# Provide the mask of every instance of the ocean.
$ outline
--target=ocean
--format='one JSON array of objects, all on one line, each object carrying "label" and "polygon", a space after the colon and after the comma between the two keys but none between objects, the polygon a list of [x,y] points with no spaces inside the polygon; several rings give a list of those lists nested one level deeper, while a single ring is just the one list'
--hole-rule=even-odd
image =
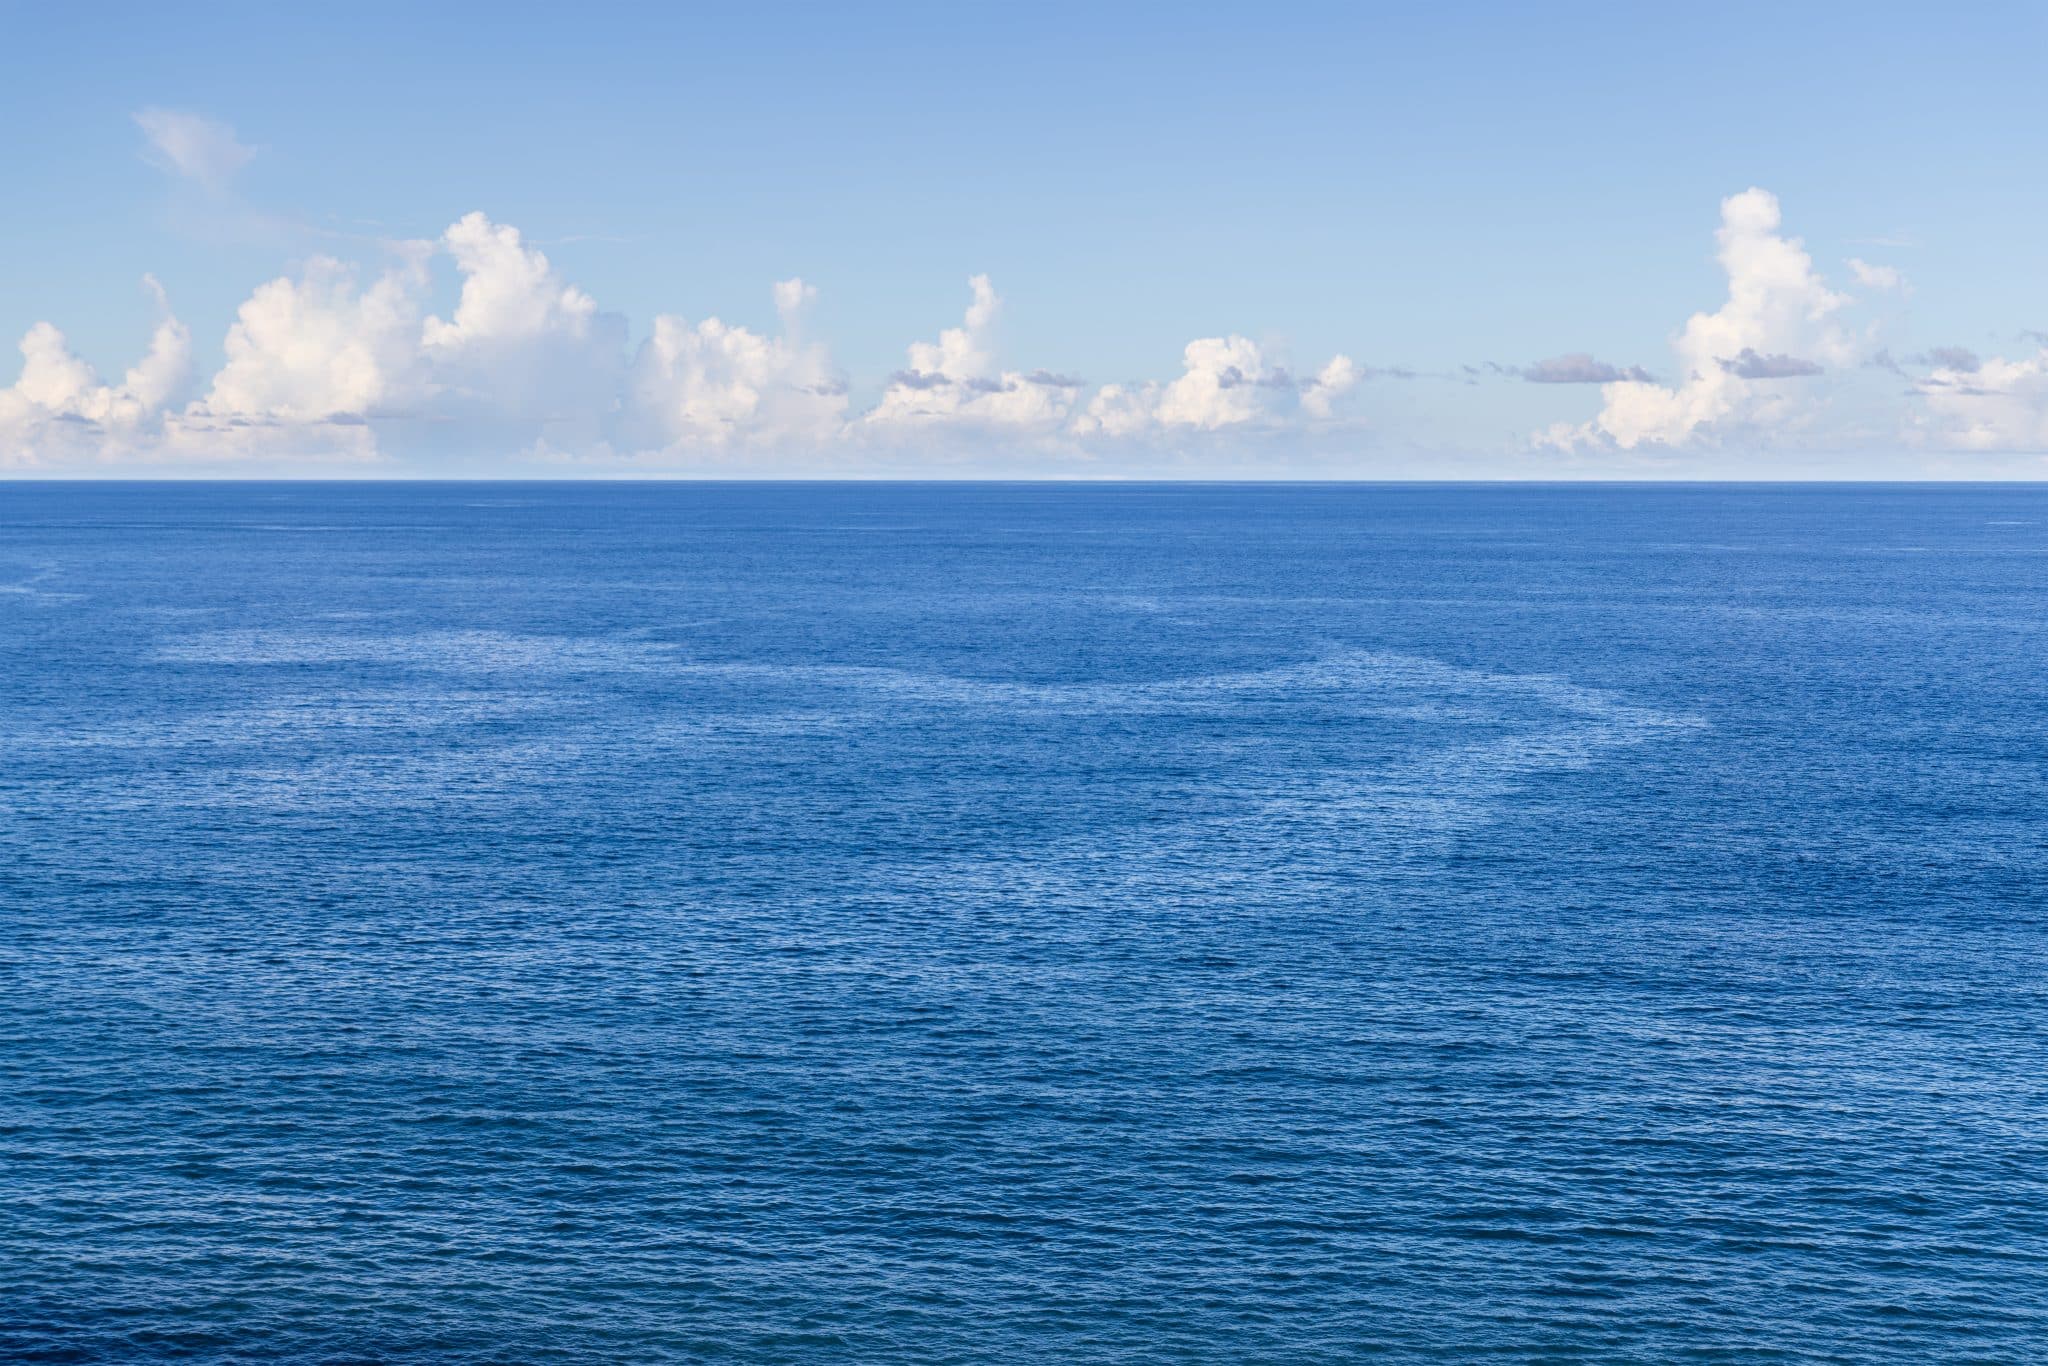
[{"label": "ocean", "polygon": [[69,1361],[2042,1361],[2048,1348],[2048,488],[1980,486],[293,484],[0,484],[0,1357]]}]

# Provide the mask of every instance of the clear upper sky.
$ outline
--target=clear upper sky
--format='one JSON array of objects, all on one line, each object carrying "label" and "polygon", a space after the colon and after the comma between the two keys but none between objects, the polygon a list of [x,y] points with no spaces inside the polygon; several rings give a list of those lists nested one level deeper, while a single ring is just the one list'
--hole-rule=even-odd
[{"label": "clear upper sky", "polygon": [[64,6],[0,3],[1,156],[0,331],[24,338],[20,370],[0,360],[1,467],[28,473],[774,473],[2037,477],[2048,473],[2048,288],[2043,6],[1080,6],[1024,6]]}]

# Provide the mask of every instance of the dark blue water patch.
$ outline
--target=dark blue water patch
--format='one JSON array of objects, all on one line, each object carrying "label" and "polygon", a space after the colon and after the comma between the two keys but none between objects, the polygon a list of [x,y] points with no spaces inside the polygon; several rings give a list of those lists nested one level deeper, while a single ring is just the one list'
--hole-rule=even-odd
[{"label": "dark blue water patch", "polygon": [[2024,488],[1025,486],[0,486],[0,1355],[60,1360],[1325,1359],[2028,1361],[2048,1352],[2048,492]]}]

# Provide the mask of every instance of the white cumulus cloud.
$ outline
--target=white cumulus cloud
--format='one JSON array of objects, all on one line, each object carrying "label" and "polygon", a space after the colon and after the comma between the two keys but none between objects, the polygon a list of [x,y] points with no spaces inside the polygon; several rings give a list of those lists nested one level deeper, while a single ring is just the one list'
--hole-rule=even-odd
[{"label": "white cumulus cloud", "polygon": [[256,416],[287,421],[318,422],[341,416],[363,416],[399,398],[417,398],[425,380],[420,371],[421,293],[425,283],[424,261],[416,257],[386,272],[366,289],[360,287],[355,267],[320,256],[308,263],[300,279],[278,278],[259,286],[240,308],[225,341],[226,361],[198,408],[210,414]]},{"label": "white cumulus cloud", "polygon": [[1364,376],[1363,370],[1350,357],[1340,354],[1333,358],[1302,386],[1300,400],[1303,410],[1313,418],[1327,419],[1333,416],[1333,406],[1337,400],[1357,386]]},{"label": "white cumulus cloud", "polygon": [[[189,454],[362,457],[376,452],[378,424],[406,420],[448,432],[467,424],[492,443],[532,441],[548,423],[567,423],[575,435],[591,438],[615,406],[623,367],[623,324],[600,313],[589,295],[562,280],[544,254],[524,241],[518,230],[472,212],[434,241],[396,244],[397,261],[365,287],[355,266],[316,256],[298,274],[263,283],[241,307],[225,341],[226,360],[204,397],[173,422],[176,445]],[[448,318],[427,313],[431,261],[437,253],[451,259],[462,283]]]},{"label": "white cumulus cloud", "polygon": [[1183,350],[1183,372],[1171,382],[1103,385],[1071,426],[1077,436],[1129,437],[1151,431],[1188,430],[1209,432],[1282,420],[1297,411],[1313,419],[1329,419],[1335,401],[1362,381],[1365,372],[1347,356],[1335,356],[1306,381],[1296,381],[1285,368],[1271,362],[1257,343],[1238,335],[1191,340]]},{"label": "white cumulus cloud", "polygon": [[2048,346],[2018,360],[2001,357],[1979,358],[1960,348],[1939,348],[1927,358],[1937,363],[1915,386],[1927,409],[1916,434],[1936,445],[1981,451],[2048,451]]},{"label": "white cumulus cloud", "polygon": [[1044,371],[1000,370],[995,363],[992,332],[1002,303],[987,275],[970,278],[971,299],[961,326],[943,330],[936,342],[915,342],[907,349],[908,366],[892,376],[877,404],[862,419],[871,428],[926,428],[953,424],[1051,431],[1068,417],[1082,386],[1078,380]]},{"label": "white cumulus cloud", "polygon": [[162,314],[143,357],[115,384],[102,383],[91,365],[72,352],[61,330],[46,321],[33,325],[19,343],[24,366],[14,385],[0,391],[0,466],[43,467],[122,454],[147,443],[160,427],[166,407],[187,378],[190,365],[190,331],[168,310],[157,282],[145,276],[145,283],[158,300]]},{"label": "white cumulus cloud", "polygon": [[801,341],[801,314],[817,291],[798,278],[775,283],[772,292],[785,334],[771,338],[711,317],[694,325],[672,314],[656,317],[652,334],[642,343],[629,374],[622,422],[627,446],[679,450],[695,447],[772,446],[829,441],[841,430],[847,405],[846,390],[824,348]]},{"label": "white cumulus cloud", "polygon": [[626,331],[623,318],[601,313],[591,295],[564,281],[543,252],[524,241],[519,230],[472,212],[450,227],[440,241],[462,278],[459,300],[450,318],[428,317],[421,328],[421,345],[444,409],[450,414],[490,422],[568,424],[587,437],[616,401],[625,366]]},{"label": "white cumulus cloud", "polygon": [[[973,275],[961,321],[907,347],[904,361],[866,412],[851,411],[848,384],[825,345],[807,335],[806,314],[818,291],[799,277],[775,282],[769,290],[779,329],[660,313],[630,350],[624,319],[606,312],[515,227],[471,212],[433,240],[389,244],[383,265],[367,267],[322,255],[257,286],[240,305],[222,343],[223,361],[197,397],[177,408],[190,362],[190,336],[167,311],[145,358],[118,384],[103,383],[49,323],[24,337],[22,376],[0,394],[0,460],[46,467],[110,458],[214,466],[256,460],[278,467],[425,455],[427,463],[555,458],[620,462],[693,455],[815,469],[881,459],[910,470],[929,458],[969,461],[1027,447],[1041,455],[1092,457],[1091,445],[1135,437],[1253,430],[1269,434],[1329,429],[1339,401],[1371,373],[1341,354],[1303,376],[1243,335],[1200,338],[1185,345],[1178,376],[1090,392],[1082,379],[1048,370],[1004,367],[995,338],[1002,302],[987,275]],[[197,134],[172,143],[190,165],[231,173],[225,153],[206,163]],[[924,448],[916,435],[936,431],[964,438]]]},{"label": "white cumulus cloud", "polygon": [[426,284],[426,243],[403,249],[400,261],[364,289],[354,266],[324,256],[309,260],[298,278],[280,277],[258,286],[240,307],[224,342],[225,361],[203,396],[169,421],[169,445],[177,455],[206,461],[313,458],[367,459],[377,453],[369,417],[394,407],[423,403],[432,389],[420,353],[421,299]]},{"label": "white cumulus cloud", "polygon": [[519,342],[555,333],[587,337],[598,309],[589,294],[561,280],[543,252],[526,244],[518,228],[494,223],[481,212],[471,212],[449,228],[440,240],[464,277],[460,297],[451,321],[430,316],[424,324],[422,339],[427,348],[447,353]]},{"label": "white cumulus cloud", "polygon": [[1545,440],[1555,445],[1608,444],[1625,449],[1714,441],[1734,432],[1765,433],[1795,421],[1807,410],[1811,377],[1852,360],[1854,341],[1836,316],[1850,299],[1828,288],[1799,239],[1782,235],[1780,205],[1772,194],[1753,187],[1722,201],[1717,258],[1728,278],[1728,298],[1716,312],[1694,314],[1673,344],[1680,381],[1669,386],[1634,377],[1602,385],[1603,408],[1588,424],[1553,428]]}]

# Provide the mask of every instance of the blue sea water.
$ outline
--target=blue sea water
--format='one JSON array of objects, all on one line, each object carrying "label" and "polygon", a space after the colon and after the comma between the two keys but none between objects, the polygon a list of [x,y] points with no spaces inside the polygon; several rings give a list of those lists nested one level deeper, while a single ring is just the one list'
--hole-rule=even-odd
[{"label": "blue sea water", "polygon": [[2044,1361],[2048,1335],[2048,490],[2010,487],[0,485],[0,1356],[56,1360],[1673,1361]]}]

